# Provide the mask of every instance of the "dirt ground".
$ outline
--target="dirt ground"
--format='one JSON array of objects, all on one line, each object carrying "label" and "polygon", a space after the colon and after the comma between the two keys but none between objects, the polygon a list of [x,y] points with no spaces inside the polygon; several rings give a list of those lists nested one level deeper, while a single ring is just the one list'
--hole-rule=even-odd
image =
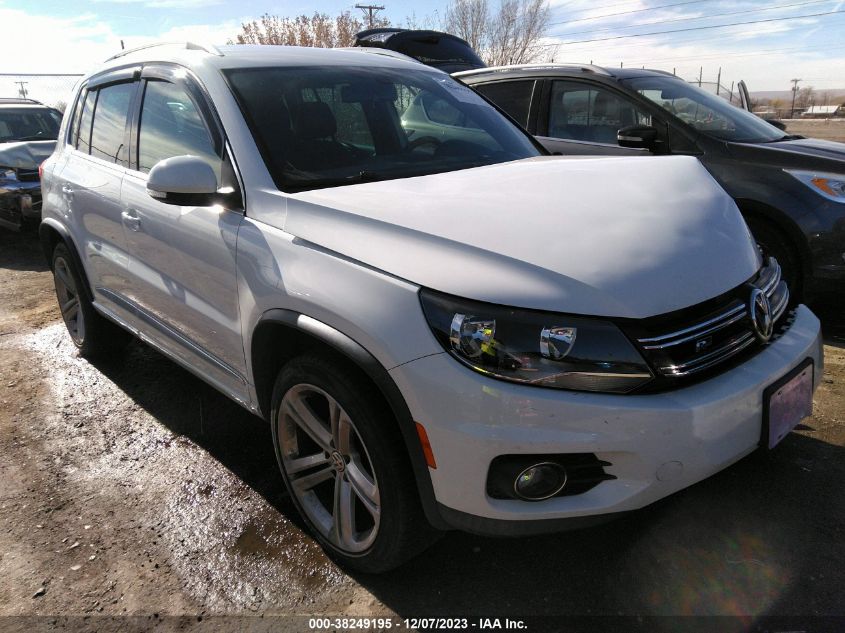
[{"label": "dirt ground", "polygon": [[845,142],[845,119],[795,119],[785,120],[787,127],[787,131],[791,134],[798,134],[806,137],[817,138],[840,142]]},{"label": "dirt ground", "polygon": [[[267,426],[146,346],[135,342],[121,362],[94,366],[77,357],[59,319],[50,276],[34,236],[0,233],[0,630],[29,631],[41,628],[107,630],[107,622],[117,623],[115,630],[159,630],[167,616],[176,616],[179,631],[217,615],[448,616],[742,615],[746,625],[759,616],[845,615],[845,309],[835,305],[820,306],[827,341],[824,383],[817,392],[814,417],[769,454],[757,453],[712,478],[628,517],[591,530],[518,540],[498,540],[451,532],[411,565],[381,577],[350,575],[332,563],[304,532],[281,488]],[[309,630],[307,620],[274,620],[274,630]],[[218,619],[218,630],[243,630],[246,625]],[[126,614],[136,619],[95,619]]]}]

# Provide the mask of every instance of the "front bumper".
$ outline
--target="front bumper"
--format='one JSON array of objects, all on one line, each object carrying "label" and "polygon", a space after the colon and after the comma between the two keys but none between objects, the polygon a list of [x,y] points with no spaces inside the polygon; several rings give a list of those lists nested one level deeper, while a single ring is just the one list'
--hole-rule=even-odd
[{"label": "front bumper", "polygon": [[20,228],[23,222],[30,221],[36,223],[40,220],[42,202],[40,182],[0,180],[0,223],[13,228]]},{"label": "front bumper", "polygon": [[[782,336],[742,364],[708,380],[676,391],[644,395],[610,395],[537,388],[490,379],[461,365],[446,353],[423,357],[389,371],[404,396],[415,420],[425,426],[438,468],[429,470],[435,494],[444,519],[454,526],[482,533],[529,533],[562,528],[561,519],[580,519],[629,511],[640,508],[706,478],[754,451],[761,437],[763,390],[808,357],[814,359],[816,387],[822,378],[823,356],[819,321],[807,307],[799,305],[792,325]],[[582,494],[532,502],[491,498],[485,493],[489,464],[497,455],[522,453],[591,453],[612,464],[604,469],[615,477]]]}]

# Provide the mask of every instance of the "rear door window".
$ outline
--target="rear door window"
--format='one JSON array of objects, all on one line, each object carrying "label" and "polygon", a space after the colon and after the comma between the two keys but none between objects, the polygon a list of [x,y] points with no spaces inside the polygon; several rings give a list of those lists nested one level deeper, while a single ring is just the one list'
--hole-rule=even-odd
[{"label": "rear door window", "polygon": [[97,95],[97,91],[89,91],[86,96],[82,108],[79,126],[75,144],[78,150],[86,154],[90,154],[91,132],[91,127]]},{"label": "rear door window", "polygon": [[527,127],[534,84],[534,80],[521,80],[517,81],[505,81],[495,82],[479,86],[474,86],[477,92],[488,98],[509,115],[523,127]]},{"label": "rear door window", "polygon": [[126,146],[126,123],[132,98],[136,87],[136,83],[121,83],[99,88],[91,135],[91,155],[106,161],[128,166]]}]

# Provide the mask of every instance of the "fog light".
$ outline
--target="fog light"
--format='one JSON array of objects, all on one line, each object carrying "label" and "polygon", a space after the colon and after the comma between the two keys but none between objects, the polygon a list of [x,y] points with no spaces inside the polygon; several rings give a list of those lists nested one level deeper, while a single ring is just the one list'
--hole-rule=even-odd
[{"label": "fog light", "polygon": [[514,482],[514,492],[521,499],[532,501],[544,500],[556,495],[565,487],[567,480],[567,472],[561,465],[551,462],[544,462],[530,466],[519,473]]}]

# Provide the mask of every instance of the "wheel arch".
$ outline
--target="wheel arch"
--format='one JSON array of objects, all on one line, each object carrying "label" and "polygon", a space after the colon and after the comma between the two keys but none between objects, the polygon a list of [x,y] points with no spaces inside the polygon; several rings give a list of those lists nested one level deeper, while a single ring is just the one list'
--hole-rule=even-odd
[{"label": "wheel arch", "polygon": [[750,198],[736,198],[736,204],[744,217],[751,217],[758,221],[766,224],[783,235],[798,257],[801,268],[801,275],[804,280],[812,269],[811,261],[812,257],[803,232],[787,214],[773,206]]},{"label": "wheel arch", "polygon": [[432,483],[413,418],[403,396],[384,366],[360,344],[342,332],[318,320],[291,310],[273,309],[264,313],[253,330],[249,346],[252,376],[260,411],[268,421],[273,387],[277,375],[288,361],[307,351],[326,350],[350,362],[375,386],[397,423],[410,461],[421,503],[427,519],[437,529],[449,529],[438,512]]},{"label": "wheel arch", "polygon": [[83,291],[88,301],[93,301],[94,297],[77,247],[67,228],[61,224],[50,219],[45,219],[40,223],[38,231],[40,244],[49,268],[52,272],[53,264],[53,253],[58,243],[62,242],[67,247],[74,265],[83,279]]}]

